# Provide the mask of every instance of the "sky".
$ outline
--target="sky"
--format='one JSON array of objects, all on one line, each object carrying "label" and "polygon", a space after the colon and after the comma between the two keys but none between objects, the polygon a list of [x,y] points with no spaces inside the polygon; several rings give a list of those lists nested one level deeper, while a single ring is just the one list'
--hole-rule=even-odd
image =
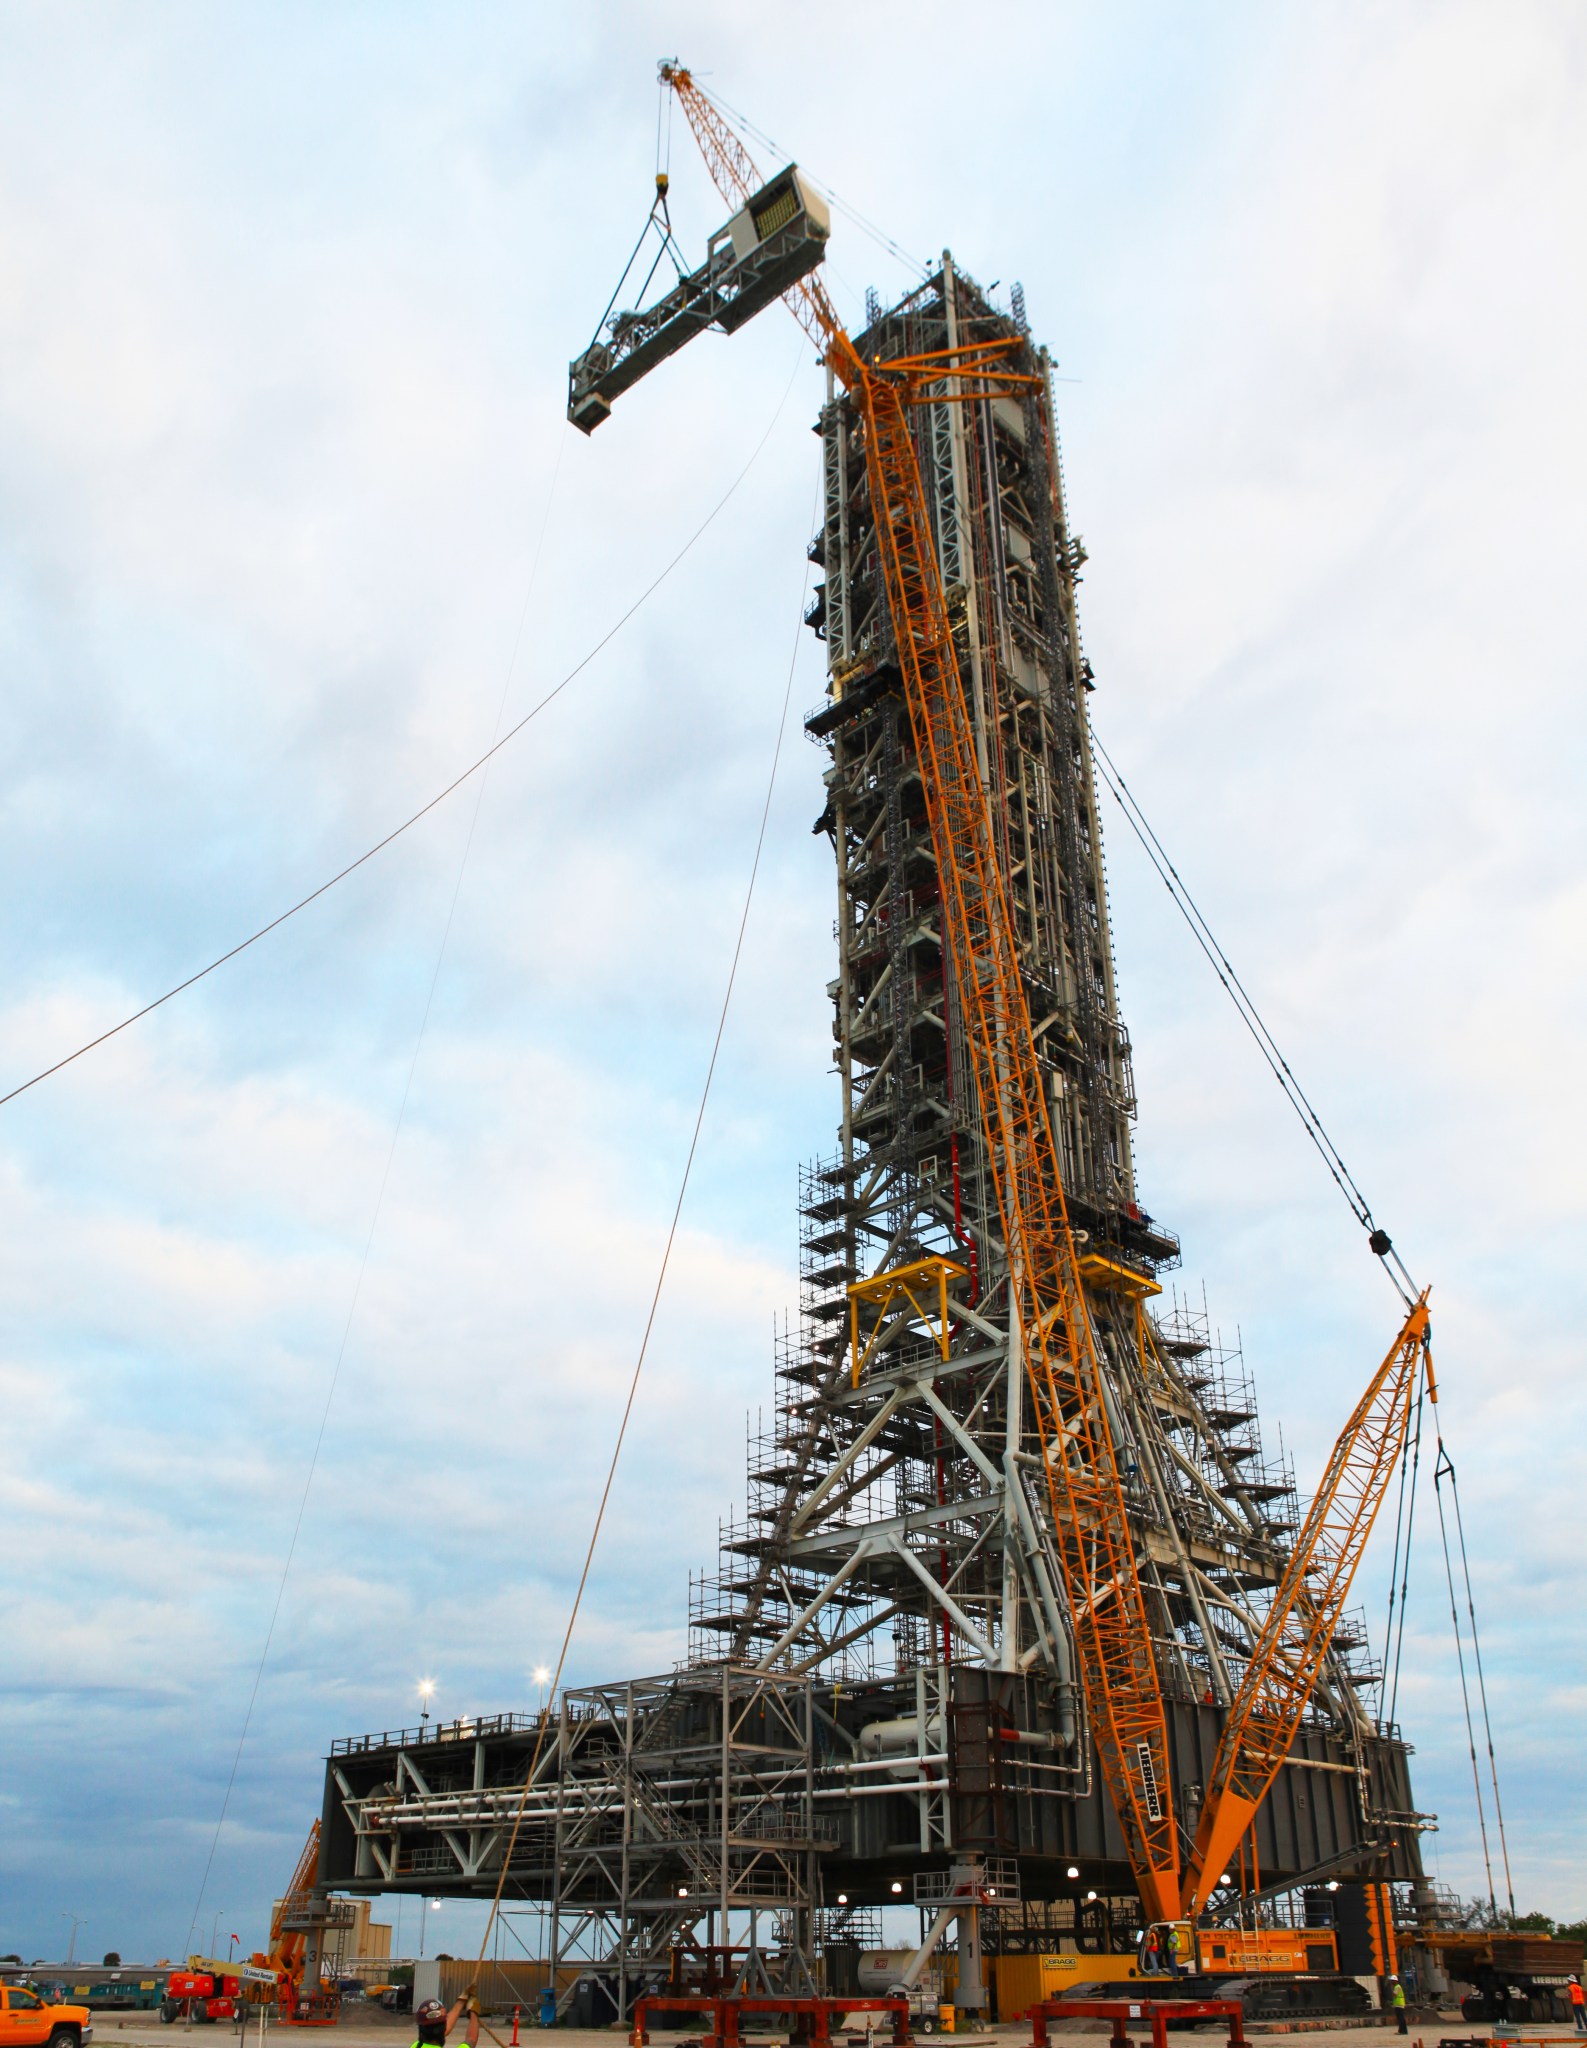
[{"label": "sky", "polygon": [[[781,312],[691,345],[586,440],[563,424],[566,362],[587,343],[649,206],[658,145],[655,60],[675,55],[921,263],[946,246],[983,286],[1023,284],[1034,330],[1054,350],[1096,727],[1186,877],[1411,1270],[1432,1285],[1443,1432],[1459,1472],[1518,1905],[1584,1915],[1583,1232],[1587,900],[1581,579],[1587,464],[1587,19],[1569,2],[1013,5],[628,5],[13,4],[0,34],[0,1093],[273,918],[410,814],[566,676],[708,523],[619,632],[476,780],[300,917],[144,1022],[0,1111],[0,1952],[78,1953],[167,1956],[235,1930],[253,1947],[316,1812],[331,1738],[415,1721],[424,1677],[441,1715],[528,1707],[560,1640],[664,1242],[732,954],[786,690],[793,704],[715,1089],[566,1683],[666,1669],[686,1648],[687,1585],[741,1492],[746,1418],[770,1400],[774,1320],[797,1300],[796,1169],[832,1146],[830,848],[812,835],[822,758],[797,729],[824,686],[804,609],[822,373]],[[1135,1041],[1141,1196],[1184,1240],[1183,1285],[1243,1351],[1304,1490],[1394,1331],[1396,1300],[1116,813],[1105,817],[1121,1001]],[[1399,1700],[1436,1875],[1464,1894],[1486,1891],[1431,1496],[1423,1491]],[[845,318],[919,275],[840,213],[828,267]],[[723,212],[678,121],[669,141],[674,224],[699,249]],[[1379,1636],[1389,1570],[1380,1542],[1357,1586]]]}]

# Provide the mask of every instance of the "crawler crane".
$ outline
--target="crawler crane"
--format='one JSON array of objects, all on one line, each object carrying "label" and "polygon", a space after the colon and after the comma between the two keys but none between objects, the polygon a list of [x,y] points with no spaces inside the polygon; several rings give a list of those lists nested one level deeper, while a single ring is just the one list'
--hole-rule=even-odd
[{"label": "crawler crane", "polygon": [[1400,1449],[1429,1354],[1426,1294],[1415,1300],[1390,1351],[1340,1437],[1228,1713],[1193,1844],[1183,1853],[1173,1804],[1166,1714],[1087,1287],[1098,1284],[1072,1228],[1008,898],[910,425],[911,408],[1016,396],[1038,381],[1022,336],[871,362],[860,356],[817,276],[829,226],[820,198],[794,165],[765,182],[729,120],[681,65],[663,64],[660,78],[680,104],[721,194],[739,210],[711,241],[707,261],[645,314],[620,314],[570,368],[569,419],[587,433],[608,416],[615,396],[709,325],[731,332],[780,292],[860,416],[870,496],[900,675],[942,890],[945,931],[1008,1255],[1011,1323],[1037,1423],[1051,1522],[1097,1756],[1151,1931],[1145,1950],[1173,1969],[1174,1929],[1193,1925],[1245,1834],[1292,1744]]}]

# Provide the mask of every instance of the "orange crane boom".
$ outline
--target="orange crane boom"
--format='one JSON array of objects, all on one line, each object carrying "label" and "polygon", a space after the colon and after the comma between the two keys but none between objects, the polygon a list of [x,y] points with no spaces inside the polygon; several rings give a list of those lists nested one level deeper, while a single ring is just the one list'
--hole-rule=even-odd
[{"label": "orange crane boom", "polygon": [[1223,1872],[1287,1756],[1342,1611],[1356,1569],[1406,1438],[1423,1370],[1435,1404],[1426,1290],[1412,1307],[1393,1345],[1346,1424],[1334,1447],[1228,1714],[1209,1778],[1195,1844],[1185,1875],[1183,1913],[1194,1918]]},{"label": "orange crane boom", "polygon": [[314,1888],[319,1863],[320,1821],[314,1820],[292,1877],[272,1916],[270,1939],[272,1956],[280,1954],[284,1960],[295,1960],[304,1946],[302,1933],[283,1933],[284,1923],[288,1915]]},{"label": "orange crane boom", "polygon": [[[1171,1789],[1166,1715],[1092,1316],[1070,1221],[1002,867],[999,860],[909,420],[910,407],[1016,394],[1037,379],[1011,361],[1026,344],[1015,337],[875,363],[861,358],[812,269],[821,252],[807,240],[784,298],[857,408],[896,653],[941,884],[945,933],[1008,1254],[1011,1334],[1031,1393],[1060,1565],[1095,1746],[1149,1923],[1199,1912],[1290,1750],[1401,1447],[1423,1364],[1432,1387],[1425,1294],[1419,1299],[1341,1436],[1256,1642],[1223,1732],[1191,1859],[1182,1877]],[[718,189],[732,204],[787,219],[805,200],[794,166],[773,182],[792,193],[778,208],[735,127],[682,65],[663,63],[660,79],[677,97]],[[587,432],[610,407],[602,400],[569,413]]]},{"label": "orange crane boom", "polygon": [[[907,707],[923,781],[957,991],[967,1032],[1010,1265],[1012,1319],[1033,1401],[1056,1537],[1094,1739],[1149,1920],[1177,1911],[1180,1886],[1166,1719],[1092,1321],[1086,1304],[1010,915],[906,408],[927,396],[988,395],[1033,381],[1001,364],[1012,341],[871,365],[861,359],[821,286],[808,277],[791,288],[787,300],[856,404],[864,425],[868,478]],[[743,204],[761,182],[756,165],[730,126],[684,68],[662,66],[724,198]]]}]

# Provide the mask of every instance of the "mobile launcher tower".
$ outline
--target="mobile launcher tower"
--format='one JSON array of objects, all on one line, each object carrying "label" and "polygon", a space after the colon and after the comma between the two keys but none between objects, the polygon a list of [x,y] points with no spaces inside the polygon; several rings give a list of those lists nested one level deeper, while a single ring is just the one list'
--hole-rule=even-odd
[{"label": "mobile launcher tower", "polygon": [[[827,755],[819,828],[835,849],[838,953],[829,992],[841,1103],[837,1150],[801,1175],[801,1311],[778,1345],[774,1426],[751,1441],[745,1516],[723,1527],[719,1568],[691,1584],[689,1658],[672,1674],[567,1692],[542,1735],[538,1716],[503,1716],[337,1741],[326,1773],[321,1883],[355,1891],[491,1897],[508,1858],[506,1895],[548,1908],[552,1960],[606,1966],[618,2011],[687,1955],[729,1983],[851,1987],[854,1948],[877,1942],[876,1908],[914,1902],[936,1936],[960,1908],[958,2002],[983,2007],[978,1950],[1101,1956],[1129,1956],[1142,1915],[1118,1820],[1097,1764],[1009,1288],[1009,1265],[944,934],[943,893],[900,677],[856,407],[830,376],[821,432],[825,516],[809,552],[825,575],[807,617],[828,651],[828,697],[805,725]],[[916,405],[909,416],[1056,1138],[1168,1724],[1172,1818],[1188,1844],[1222,1728],[1300,1520],[1292,1477],[1264,1449],[1249,1375],[1186,1301],[1162,1291],[1179,1244],[1141,1205],[1133,1166],[1131,1047],[1119,1012],[1075,591],[1084,551],[1067,520],[1047,353],[1030,342],[1020,290],[1003,312],[945,255],[938,273],[868,325],[853,346],[869,362],[1003,342],[1030,379],[1016,395]],[[1254,1898],[1305,1889],[1313,1918],[1359,1919],[1387,1882],[1422,1878],[1406,1743],[1373,1718],[1365,1629],[1344,1620],[1327,1646],[1299,1732],[1210,1911],[1232,1919]]]}]

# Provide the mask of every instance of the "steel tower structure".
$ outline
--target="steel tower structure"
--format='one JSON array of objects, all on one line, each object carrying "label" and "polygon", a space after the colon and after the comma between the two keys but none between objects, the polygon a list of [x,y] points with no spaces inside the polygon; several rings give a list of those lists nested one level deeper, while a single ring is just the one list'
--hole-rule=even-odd
[{"label": "steel tower structure", "polygon": [[[942,896],[896,665],[853,402],[831,389],[821,420],[825,518],[810,551],[825,573],[808,618],[828,649],[828,700],[806,723],[830,756],[819,828],[832,839],[837,867],[837,974],[829,986],[842,1111],[838,1153],[803,1176],[801,1322],[782,1347],[775,1430],[752,1447],[749,1518],[724,1530],[723,1569],[694,1585],[692,1655],[803,1673],[948,1672],[956,1662],[1044,1682],[1069,1730],[1080,1715],[1071,1639],[1017,1343],[1010,1340],[1008,1266],[943,935]],[[1003,313],[945,256],[939,273],[858,338],[866,358],[910,357],[1013,336],[1038,377],[1022,396],[918,405],[913,419],[939,556],[1063,1168],[1166,1696],[1223,1707],[1233,1694],[1296,1520],[1292,1480],[1264,1458],[1248,1379],[1181,1303],[1164,1312],[1160,1272],[1177,1262],[1177,1241],[1141,1207],[1134,1175],[1131,1045],[1119,1011],[1087,707],[1094,680],[1080,640],[1075,588],[1086,553],[1068,523],[1048,356],[1028,342],[1020,293]],[[1368,1734],[1349,1635],[1335,1644],[1319,1682],[1316,1713],[1343,1733]]]},{"label": "steel tower structure", "polygon": [[[859,407],[830,375],[820,422],[825,512],[810,552],[825,574],[807,617],[828,650],[828,695],[806,724],[827,755],[820,817],[837,865],[836,973],[829,984],[841,1111],[837,1151],[801,1175],[801,1309],[778,1345],[774,1422],[751,1440],[744,1514],[723,1528],[719,1566],[690,1585],[688,1660],[673,1674],[568,1692],[545,1727],[510,1716],[344,1739],[328,1759],[324,1811],[327,1881],[355,1890],[543,1899],[551,1906],[552,1954],[610,1965],[619,2006],[687,1947],[713,1952],[749,1936],[739,1967],[804,1982],[853,1940],[855,1914],[903,1898],[941,1911],[969,1868],[999,1873],[970,1921],[1001,1946],[1125,1944],[1141,1909],[1129,1845],[1097,1764],[1073,1607],[1032,1398],[982,1115],[939,872],[886,589]],[[1179,1245],[1141,1206],[1134,1173],[1131,1047],[1119,1013],[1075,592],[1085,553],[1068,522],[1048,357],[1030,338],[1019,288],[1005,312],[945,255],[939,271],[888,312],[872,302],[858,357],[888,364],[992,344],[1015,376],[976,394],[946,375],[907,410],[1044,1088],[1166,1717],[1168,1783],[1143,1771],[1148,1817],[1189,1847],[1220,1740],[1301,1520],[1290,1473],[1264,1453],[1250,1376],[1186,1298],[1163,1293]],[[1417,1880],[1421,1872],[1405,1745],[1366,1711],[1365,1631],[1343,1622],[1321,1656],[1294,1744],[1259,1808],[1242,1893],[1338,1875]],[[619,382],[601,344],[577,365]],[[980,1979],[967,1966],[958,1997],[979,2009]]]}]

